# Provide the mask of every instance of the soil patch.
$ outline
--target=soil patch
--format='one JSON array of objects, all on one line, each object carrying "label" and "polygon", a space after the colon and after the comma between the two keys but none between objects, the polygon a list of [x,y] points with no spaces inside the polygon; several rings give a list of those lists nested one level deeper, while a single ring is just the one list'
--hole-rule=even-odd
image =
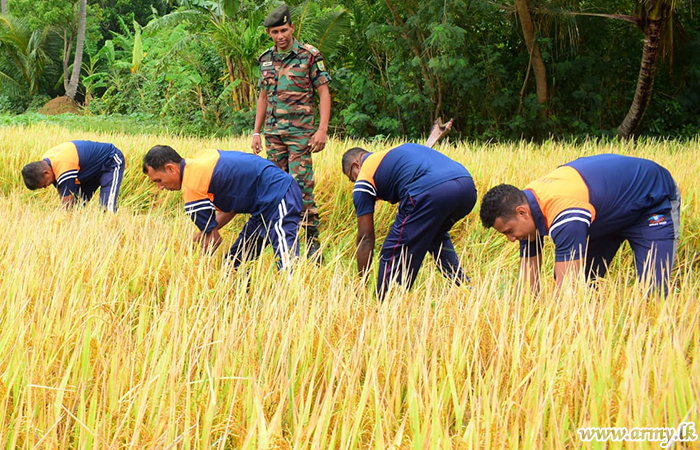
[{"label": "soil patch", "polygon": [[67,113],[77,114],[81,114],[80,108],[76,102],[65,96],[61,96],[51,100],[42,107],[39,111],[40,114],[49,115],[57,115]]}]

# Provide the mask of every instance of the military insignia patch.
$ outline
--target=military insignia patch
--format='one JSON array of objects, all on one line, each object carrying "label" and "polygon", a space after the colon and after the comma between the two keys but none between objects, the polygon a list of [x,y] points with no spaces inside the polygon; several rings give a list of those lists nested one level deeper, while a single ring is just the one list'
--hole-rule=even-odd
[{"label": "military insignia patch", "polygon": [[324,61],[318,61],[317,64],[318,69],[325,72],[326,70],[325,66]]},{"label": "military insignia patch", "polygon": [[266,67],[272,66],[272,61],[264,61],[263,63],[262,61],[261,67],[265,68]]}]

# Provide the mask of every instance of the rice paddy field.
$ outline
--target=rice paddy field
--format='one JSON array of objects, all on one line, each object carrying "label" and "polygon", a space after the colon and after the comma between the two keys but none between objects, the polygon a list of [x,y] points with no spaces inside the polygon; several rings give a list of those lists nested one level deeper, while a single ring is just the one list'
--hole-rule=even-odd
[{"label": "rice paddy field", "polygon": [[[201,254],[191,241],[196,228],[183,213],[180,193],[158,191],[141,172],[141,157],[154,144],[169,144],[186,157],[205,147],[249,151],[249,137],[204,141],[176,136],[81,133],[47,124],[0,128],[0,445],[7,449],[128,449],[460,449],[661,448],[659,442],[582,442],[576,430],[583,427],[675,427],[685,421],[700,426],[700,141],[681,141],[477,144],[443,142],[437,148],[469,168],[480,194],[501,181],[521,186],[575,157],[610,152],[651,158],[670,169],[683,195],[679,249],[672,290],[667,298],[648,297],[637,283],[629,247],[619,253],[607,277],[594,287],[576,281],[554,296],[552,243],[546,249],[543,292],[535,299],[518,282],[518,246],[479,224],[478,207],[452,230],[453,240],[472,283],[470,289],[453,286],[427,260],[412,291],[397,290],[381,305],[356,276],[354,257],[356,224],[351,197],[352,186],[340,171],[340,156],[347,147],[361,144],[374,151],[388,148],[397,142],[365,143],[333,140],[315,159],[325,261],[321,267],[302,259],[291,277],[277,274],[271,250],[236,273],[222,258],[246,218],[237,218],[223,230],[224,246],[211,256]],[[101,212],[96,198],[84,208],[63,212],[54,188],[32,192],[23,187],[19,169],[54,145],[74,138],[112,142],[126,154],[127,168],[116,215]],[[395,205],[381,205],[376,214],[378,247],[392,222]],[[699,441],[672,443],[669,448],[700,448]]]}]

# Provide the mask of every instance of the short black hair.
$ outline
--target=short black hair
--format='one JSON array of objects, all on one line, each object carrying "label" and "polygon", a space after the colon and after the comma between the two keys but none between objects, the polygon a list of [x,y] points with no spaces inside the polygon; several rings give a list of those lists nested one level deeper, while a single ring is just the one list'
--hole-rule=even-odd
[{"label": "short black hair", "polygon": [[40,188],[43,180],[43,173],[45,169],[45,161],[36,161],[28,164],[23,167],[21,172],[25,184],[28,189],[33,190]]},{"label": "short black hair", "polygon": [[502,221],[506,222],[512,219],[516,213],[516,207],[527,203],[527,198],[521,190],[514,186],[507,184],[501,184],[492,188],[486,193],[482,199],[480,210],[480,214],[482,225],[486,228],[493,227],[496,219],[500,217]]},{"label": "short black hair", "polygon": [[347,174],[347,170],[348,170],[351,163],[358,155],[363,155],[369,152],[361,147],[355,147],[348,150],[343,154],[342,159],[342,168],[343,174]]},{"label": "short black hair", "polygon": [[157,171],[162,171],[167,163],[171,163],[180,164],[183,159],[172,147],[164,145],[156,145],[147,152],[143,159],[142,169],[144,174],[148,174],[148,166]]}]

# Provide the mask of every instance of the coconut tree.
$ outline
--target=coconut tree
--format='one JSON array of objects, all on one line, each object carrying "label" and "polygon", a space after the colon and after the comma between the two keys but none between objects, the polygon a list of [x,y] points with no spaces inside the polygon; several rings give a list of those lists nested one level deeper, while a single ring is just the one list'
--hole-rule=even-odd
[{"label": "coconut tree", "polygon": [[677,2],[673,0],[639,0],[637,3],[638,13],[630,18],[645,35],[640,71],[638,77],[634,98],[629,110],[623,121],[618,127],[618,134],[624,138],[630,137],[639,126],[650,102],[657,68],[658,60],[660,55],[671,57],[673,42],[673,12]]},{"label": "coconut tree", "polygon": [[9,16],[1,16],[0,21],[0,91],[10,95],[25,94],[33,95],[38,92],[40,81],[46,69],[51,62],[50,53],[50,34],[47,29],[31,30],[29,26],[25,20]]},{"label": "coconut tree", "polygon": [[[548,86],[546,68],[537,43],[535,33],[535,29],[527,0],[514,0],[515,6],[522,28],[526,45],[528,49],[529,55],[528,73],[531,66],[535,76],[537,100],[540,105],[546,105],[548,98]],[[523,92],[521,92],[521,108],[522,106],[522,98],[525,86],[523,86]],[[540,111],[544,112],[545,108]]]},{"label": "coconut tree", "polygon": [[[624,119],[617,129],[619,136],[626,138],[631,137],[639,126],[651,100],[654,83],[659,59],[664,57],[672,61],[673,56],[674,34],[683,28],[676,19],[675,12],[683,0],[635,0],[633,14],[617,14],[578,12],[573,15],[594,16],[626,21],[635,25],[644,35],[644,43],[639,74],[633,101]],[[583,2],[571,2],[580,4]]]},{"label": "coconut tree", "polygon": [[75,98],[80,80],[80,74],[82,66],[82,62],[85,38],[86,28],[87,4],[87,0],[80,0],[79,6],[78,23],[78,30],[76,40],[76,45],[75,54],[72,72],[70,79],[66,88],[66,96],[75,101]]}]

